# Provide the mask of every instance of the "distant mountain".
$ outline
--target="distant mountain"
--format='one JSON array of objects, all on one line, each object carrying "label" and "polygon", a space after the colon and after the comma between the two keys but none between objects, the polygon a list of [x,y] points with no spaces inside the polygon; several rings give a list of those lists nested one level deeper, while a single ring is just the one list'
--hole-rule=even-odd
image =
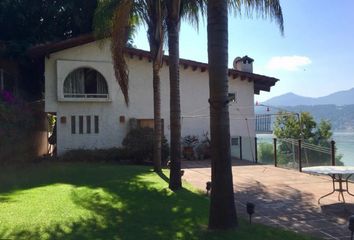
[{"label": "distant mountain", "polygon": [[262,104],[275,107],[266,108],[261,106],[256,109],[256,114],[276,114],[281,109],[285,111],[298,113],[303,112],[310,112],[317,121],[324,120],[329,120],[332,124],[333,130],[350,131],[354,131],[354,88],[349,90],[336,92],[327,96],[317,98],[305,97],[297,95],[293,93],[289,93],[272,98]]},{"label": "distant mountain", "polygon": [[293,93],[287,93],[270,99],[262,103],[271,106],[297,106],[301,105],[305,106],[322,105],[335,105],[339,106],[348,105],[354,104],[354,88],[348,90],[336,92],[332,94],[322,97],[316,98],[300,96]]}]

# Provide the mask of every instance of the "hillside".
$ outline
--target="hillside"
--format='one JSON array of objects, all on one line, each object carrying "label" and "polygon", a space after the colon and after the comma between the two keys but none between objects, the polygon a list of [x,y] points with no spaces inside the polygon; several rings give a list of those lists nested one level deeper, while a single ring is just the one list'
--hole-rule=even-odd
[{"label": "hillside", "polygon": [[288,93],[275,97],[274,97],[262,103],[266,105],[277,106],[295,106],[302,105],[306,106],[319,105],[329,105],[331,104],[340,106],[345,105],[349,105],[354,104],[354,88],[348,90],[336,92],[332,94],[322,97],[316,98],[300,96],[293,93]]},{"label": "hillside", "polygon": [[263,104],[269,106],[274,106],[275,108],[270,107],[270,112],[266,112],[264,108],[256,108],[256,114],[273,114],[278,112],[280,108],[292,112],[310,112],[318,122],[322,119],[329,120],[332,124],[333,130],[339,131],[354,131],[354,88],[345,91],[341,91],[322,97],[315,98],[300,96],[293,93],[288,93],[270,99],[262,103]]},{"label": "hillside", "polygon": [[333,130],[346,131],[354,131],[354,105],[337,106],[335,105],[317,105],[315,106],[299,106],[287,107],[287,110],[295,112],[310,112],[314,117],[317,121],[324,120],[328,120],[331,122]]}]

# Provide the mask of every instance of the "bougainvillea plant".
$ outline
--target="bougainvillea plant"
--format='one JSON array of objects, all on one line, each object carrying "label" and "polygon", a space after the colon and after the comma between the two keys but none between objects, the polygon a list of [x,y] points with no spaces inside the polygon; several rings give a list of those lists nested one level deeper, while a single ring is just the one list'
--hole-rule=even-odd
[{"label": "bougainvillea plant", "polygon": [[15,153],[21,152],[20,148],[24,148],[33,144],[32,138],[31,140],[31,135],[35,130],[35,123],[38,122],[38,118],[36,115],[36,111],[33,110],[31,104],[27,103],[16,97],[10,92],[6,91],[0,91],[0,145],[2,150],[0,152],[0,164],[11,161]]},{"label": "bougainvillea plant", "polygon": [[0,91],[0,97],[2,101],[7,103],[11,103],[15,102],[15,98],[13,94],[11,92],[4,90],[5,91]]}]

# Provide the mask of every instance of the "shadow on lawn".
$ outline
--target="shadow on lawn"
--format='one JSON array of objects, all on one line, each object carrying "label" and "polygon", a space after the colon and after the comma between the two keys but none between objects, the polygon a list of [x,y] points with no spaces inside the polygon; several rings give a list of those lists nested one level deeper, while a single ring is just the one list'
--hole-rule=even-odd
[{"label": "shadow on lawn", "polygon": [[163,172],[159,172],[161,173],[158,173],[159,177],[167,183],[169,183],[169,179]]},{"label": "shadow on lawn", "polygon": [[[42,239],[57,240],[90,239],[203,239],[289,239],[300,239],[292,234],[282,232],[277,229],[270,229],[263,226],[250,225],[246,224],[241,220],[240,228],[230,234],[226,232],[215,232],[205,231],[208,217],[209,202],[205,196],[183,189],[174,193],[168,189],[167,176],[163,175],[156,177],[148,167],[125,166],[110,164],[79,164],[51,163],[20,169],[3,171],[0,175],[0,196],[11,197],[12,192],[60,184],[70,184],[73,188],[69,195],[69,199],[78,207],[86,210],[91,214],[73,219],[66,219],[63,211],[64,221],[54,221],[35,227],[28,225],[27,229],[22,226],[16,226],[6,229],[0,225],[0,238],[19,239]],[[313,207],[305,205],[306,200],[300,193],[293,189],[285,192],[281,190],[276,194],[271,194],[263,184],[259,183],[256,187],[254,185],[246,186],[241,192],[236,194],[237,200],[245,201],[251,196],[258,196],[254,199],[258,211],[261,204],[268,203],[270,207],[277,207],[286,214],[287,208],[280,205],[281,195],[298,202],[297,207],[313,212]],[[237,212],[241,213],[245,210],[239,208]],[[288,216],[288,222],[294,221]]]},{"label": "shadow on lawn", "polygon": [[[5,237],[12,239],[142,239],[174,239],[178,238],[189,239],[196,239],[196,233],[204,227],[199,224],[207,219],[208,202],[205,198],[186,189],[174,193],[168,190],[165,175],[161,175],[163,181],[157,184],[167,186],[160,191],[154,187],[157,183],[145,178],[151,171],[144,167],[135,168],[123,166],[103,166],[91,164],[74,167],[63,165],[49,166],[45,169],[32,169],[20,172],[24,176],[17,178],[18,174],[11,176],[8,172],[1,178],[8,184],[12,183],[12,187],[3,183],[0,186],[0,191],[7,194],[12,191],[26,189],[60,183],[70,184],[76,186],[71,194],[71,199],[77,206],[90,211],[91,217],[81,218],[70,222],[56,223],[27,230],[21,229],[6,229],[0,228],[0,238]],[[202,202],[204,206],[196,208],[191,207]],[[121,171],[117,172],[117,168],[125,168]]]}]

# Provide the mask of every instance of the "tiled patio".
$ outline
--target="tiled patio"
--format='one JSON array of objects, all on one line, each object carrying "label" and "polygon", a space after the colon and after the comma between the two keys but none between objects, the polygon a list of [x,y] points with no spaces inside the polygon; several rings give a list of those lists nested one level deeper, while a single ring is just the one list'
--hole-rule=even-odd
[{"label": "tiled patio", "polygon": [[[294,231],[312,235],[324,239],[350,239],[350,234],[347,223],[348,217],[354,213],[354,197],[345,194],[346,203],[338,202],[338,193],[334,194],[321,200],[321,205],[318,205],[317,200],[323,195],[332,191],[332,182],[329,176],[315,176],[293,170],[289,170],[266,165],[255,165],[240,161],[234,161],[233,173],[235,196],[238,214],[247,217],[245,208],[246,202],[253,202],[256,206],[256,213],[254,216],[254,221],[273,226],[285,228]],[[211,179],[210,162],[206,161],[183,161],[183,167],[185,171],[183,178],[198,188],[205,191],[206,182]],[[354,193],[354,184],[350,183],[349,188]]]}]

